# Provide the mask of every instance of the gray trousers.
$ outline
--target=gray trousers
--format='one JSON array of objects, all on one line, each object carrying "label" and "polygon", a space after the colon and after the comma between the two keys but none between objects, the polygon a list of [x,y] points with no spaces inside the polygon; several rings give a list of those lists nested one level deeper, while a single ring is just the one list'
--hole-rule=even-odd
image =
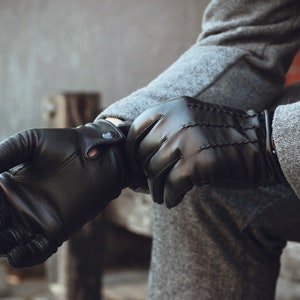
[{"label": "gray trousers", "polygon": [[[208,299],[219,300],[265,300],[274,299],[276,284],[280,267],[280,256],[288,241],[300,242],[300,200],[291,188],[279,185],[274,187],[236,191],[217,189],[206,186],[199,188],[195,187],[185,198],[180,205],[170,210],[161,205],[155,204],[154,210],[155,214],[152,255],[151,268],[147,296],[147,300],[193,300],[197,299],[204,300]],[[300,100],[300,83],[296,83],[285,88],[278,98],[279,103],[292,103]]]},{"label": "gray trousers", "polygon": [[[170,210],[155,204],[155,214],[153,248],[148,293],[148,300],[176,300],[215,299],[242,300],[273,299],[276,282],[279,270],[279,258],[287,240],[300,241],[300,202],[291,189],[279,186],[274,188],[240,191],[226,191],[203,187],[192,190],[180,205]],[[118,101],[104,111],[102,117],[118,117],[122,119],[133,119],[150,106],[174,97],[186,95],[203,101],[247,109],[263,110],[277,104],[276,99],[282,91],[285,73],[294,55],[300,47],[300,0],[212,0],[205,13],[202,32],[196,43],[173,64],[145,87]]]},{"label": "gray trousers", "polygon": [[153,300],[192,300],[196,299],[261,300],[273,299],[280,266],[280,256],[287,240],[300,241],[300,202],[291,189],[281,186],[277,187],[242,191],[231,191],[219,190],[206,187],[193,189],[179,206],[169,210],[162,206],[155,205],[155,219],[151,267],[147,298]]}]

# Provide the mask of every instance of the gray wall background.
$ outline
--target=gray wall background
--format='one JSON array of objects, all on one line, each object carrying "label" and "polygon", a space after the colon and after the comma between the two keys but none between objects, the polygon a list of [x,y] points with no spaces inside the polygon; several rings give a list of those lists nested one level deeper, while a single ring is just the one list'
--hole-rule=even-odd
[{"label": "gray wall background", "polygon": [[200,32],[203,9],[209,0],[50,0],[0,0],[0,94],[0,140],[24,128],[43,126],[41,101],[45,96],[66,91],[93,91],[102,93],[104,107],[121,98],[146,84],[163,70],[183,52],[192,45]]}]

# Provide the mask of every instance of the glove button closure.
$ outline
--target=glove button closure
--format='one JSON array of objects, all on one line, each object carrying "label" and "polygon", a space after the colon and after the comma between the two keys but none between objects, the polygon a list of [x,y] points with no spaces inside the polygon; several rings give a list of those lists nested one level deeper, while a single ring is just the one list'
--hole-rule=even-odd
[{"label": "glove button closure", "polygon": [[110,131],[102,133],[102,137],[105,139],[107,139],[107,140],[116,138],[117,135],[116,134],[114,131]]}]

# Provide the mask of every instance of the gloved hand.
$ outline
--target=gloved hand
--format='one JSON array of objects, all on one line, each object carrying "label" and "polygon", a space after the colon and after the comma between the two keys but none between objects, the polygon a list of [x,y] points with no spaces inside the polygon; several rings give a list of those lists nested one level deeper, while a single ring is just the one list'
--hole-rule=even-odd
[{"label": "gloved hand", "polygon": [[7,257],[11,267],[22,267],[41,263],[54,253],[60,245],[82,226],[104,209],[107,204],[119,195],[122,189],[128,184],[130,172],[126,162],[124,144],[125,136],[122,131],[111,123],[104,120],[97,120],[93,123],[75,128],[59,129],[34,129],[21,132],[9,138],[0,144],[0,214],[0,254]]},{"label": "gloved hand", "polygon": [[206,184],[216,187],[233,189],[250,188],[264,186],[275,185],[285,181],[276,156],[272,147],[271,132],[272,113],[266,111],[262,113],[257,113],[251,110],[246,111],[205,103],[189,97],[182,97],[165,102],[148,109],[134,120],[127,137],[128,153],[133,155],[132,159],[135,163],[134,169],[142,168],[143,172],[147,175],[149,188],[155,202],[160,203],[164,202],[166,206],[170,208],[180,203],[186,192],[194,186],[200,186]]}]

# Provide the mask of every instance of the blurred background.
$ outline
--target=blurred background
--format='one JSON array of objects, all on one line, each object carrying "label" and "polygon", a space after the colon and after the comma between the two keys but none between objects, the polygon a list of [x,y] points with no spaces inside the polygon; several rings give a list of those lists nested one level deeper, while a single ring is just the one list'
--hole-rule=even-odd
[{"label": "blurred background", "polygon": [[[80,111],[78,103],[84,101],[84,110],[91,110],[88,116],[92,117],[97,111],[94,101],[99,101],[99,109],[103,109],[113,102],[127,95],[146,84],[173,62],[194,43],[201,29],[202,13],[208,1],[196,0],[71,0],[0,0],[0,88],[1,92],[0,127],[0,140],[24,128],[51,126],[65,126],[74,125],[66,115],[79,122],[87,121]],[[128,191],[99,218],[87,226],[71,242],[66,245],[47,264],[22,270],[11,270],[3,259],[0,266],[0,299],[73,299],[95,300],[99,297],[94,289],[101,288],[104,299],[144,299],[151,248],[152,203],[146,196],[133,194]]]},{"label": "blurred background", "polygon": [[[70,122],[70,117],[78,123],[87,121],[86,114],[90,119],[102,109],[146,84],[172,63],[193,44],[201,30],[202,14],[209,0],[64,0],[0,0],[0,91],[0,140],[20,130],[33,127],[78,125]],[[103,300],[145,300],[145,294],[151,247],[152,205],[148,196],[134,194],[127,190],[104,213],[88,225],[45,264],[20,270],[14,270],[9,267],[4,259],[0,260],[0,299],[41,300],[51,299],[94,300],[100,299],[100,289]],[[300,275],[296,271],[298,246],[293,244],[285,258],[284,273],[281,277],[277,299],[300,299],[299,286]],[[83,115],[81,101],[88,113]]]},{"label": "blurred background", "polygon": [[0,83],[1,87],[0,134],[1,139],[21,129],[29,127],[42,126],[41,99],[50,94],[60,93],[64,91],[101,92],[104,107],[146,84],[162,71],[194,42],[201,29],[201,20],[206,1],[196,0],[142,0],[84,0],[63,1],[55,0],[0,0],[0,23],[2,30],[0,37]]}]

